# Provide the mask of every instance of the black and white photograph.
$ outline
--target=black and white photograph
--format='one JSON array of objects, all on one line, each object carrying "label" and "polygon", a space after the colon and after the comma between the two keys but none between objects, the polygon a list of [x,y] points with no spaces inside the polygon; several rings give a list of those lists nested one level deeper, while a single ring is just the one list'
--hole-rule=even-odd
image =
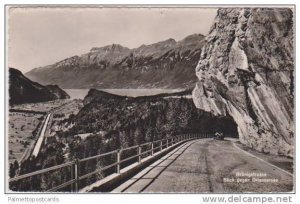
[{"label": "black and white photograph", "polygon": [[175,6],[69,5],[5,5],[6,42],[6,83],[5,188],[6,193],[123,194],[175,194],[294,193],[295,189],[295,31],[295,5],[199,6],[179,5]]}]

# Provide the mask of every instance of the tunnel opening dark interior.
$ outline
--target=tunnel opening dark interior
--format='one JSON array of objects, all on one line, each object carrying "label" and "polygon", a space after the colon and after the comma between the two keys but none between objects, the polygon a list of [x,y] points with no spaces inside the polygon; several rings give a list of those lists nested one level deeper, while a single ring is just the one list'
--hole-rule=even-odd
[{"label": "tunnel opening dark interior", "polygon": [[198,110],[196,114],[197,114],[195,118],[194,116],[189,126],[187,132],[196,133],[204,133],[215,134],[216,132],[221,133],[226,137],[238,138],[239,137],[238,132],[238,127],[236,123],[233,118],[229,115],[223,116],[217,116],[210,113],[204,111]]}]

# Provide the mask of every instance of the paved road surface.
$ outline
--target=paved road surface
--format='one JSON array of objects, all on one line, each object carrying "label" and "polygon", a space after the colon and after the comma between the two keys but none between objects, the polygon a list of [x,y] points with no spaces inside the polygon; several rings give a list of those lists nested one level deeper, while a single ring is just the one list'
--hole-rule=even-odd
[{"label": "paved road surface", "polygon": [[47,117],[43,125],[42,130],[39,137],[37,142],[36,143],[36,144],[32,153],[33,156],[37,157],[37,156],[39,152],[45,136],[46,131],[48,124],[51,114],[50,112],[47,116]]},{"label": "paved road surface", "polygon": [[[202,139],[189,142],[177,148],[136,175],[112,191],[115,192],[199,192],[289,192],[293,190],[293,177],[277,168],[275,168],[267,163],[253,157],[240,150],[233,145],[233,141],[222,141],[210,139]],[[244,180],[245,183],[238,183],[236,174],[237,172],[244,173],[266,173],[266,177],[254,177],[259,178],[278,179],[278,182],[251,182]],[[224,182],[223,178],[235,178],[234,182]],[[239,177],[243,179],[248,177]]]}]

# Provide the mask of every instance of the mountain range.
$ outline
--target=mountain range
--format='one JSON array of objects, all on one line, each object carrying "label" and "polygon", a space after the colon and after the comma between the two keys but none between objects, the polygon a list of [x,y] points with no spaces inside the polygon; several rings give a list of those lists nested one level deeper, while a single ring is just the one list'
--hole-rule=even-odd
[{"label": "mountain range", "polygon": [[201,49],[205,42],[203,34],[194,34],[186,37],[182,40],[177,42],[173,39],[169,39],[149,45],[142,45],[138,48],[130,49],[117,44],[108,45],[103,47],[94,47],[87,53],[80,56],[74,56],[63,60],[54,64],[43,67],[36,68],[30,71],[25,74],[28,78],[42,84],[56,84],[63,88],[95,88],[99,89],[110,88],[192,88],[197,80],[194,71],[199,59]]}]

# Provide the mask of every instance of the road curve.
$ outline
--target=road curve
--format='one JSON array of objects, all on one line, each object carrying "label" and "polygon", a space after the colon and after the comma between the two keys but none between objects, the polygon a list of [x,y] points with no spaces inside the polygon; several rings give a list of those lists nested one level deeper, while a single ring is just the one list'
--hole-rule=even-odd
[{"label": "road curve", "polygon": [[[200,140],[191,141],[182,145],[134,176],[112,191],[115,192],[125,192],[129,193],[146,192],[183,192],[198,193],[213,192],[217,193],[228,192],[289,192],[293,191],[293,177],[277,168],[265,162],[243,152],[234,146],[232,141],[222,141],[210,139],[198,139]],[[260,176],[253,176],[253,178],[260,178],[260,180],[253,181],[244,176],[238,176],[237,173],[260,173]],[[225,182],[224,178],[228,178]]]}]

